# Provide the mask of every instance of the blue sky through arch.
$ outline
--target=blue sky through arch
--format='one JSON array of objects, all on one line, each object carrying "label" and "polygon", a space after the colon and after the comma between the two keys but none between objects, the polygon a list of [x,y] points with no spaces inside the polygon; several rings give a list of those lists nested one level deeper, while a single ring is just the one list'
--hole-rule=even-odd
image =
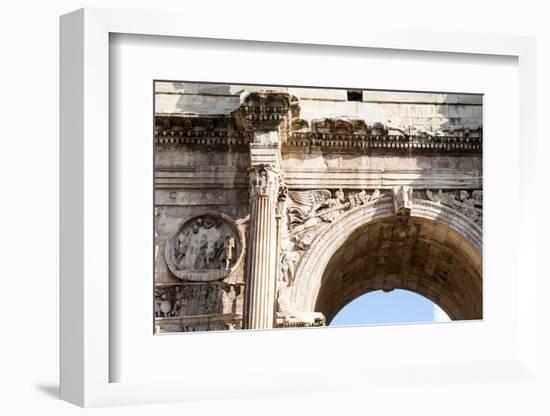
[{"label": "blue sky through arch", "polygon": [[432,302],[426,298],[413,292],[399,289],[396,289],[387,293],[380,290],[367,293],[357,298],[348,304],[341,310],[337,314],[330,324],[330,326],[401,323],[444,321],[448,321],[449,319],[445,312]]}]

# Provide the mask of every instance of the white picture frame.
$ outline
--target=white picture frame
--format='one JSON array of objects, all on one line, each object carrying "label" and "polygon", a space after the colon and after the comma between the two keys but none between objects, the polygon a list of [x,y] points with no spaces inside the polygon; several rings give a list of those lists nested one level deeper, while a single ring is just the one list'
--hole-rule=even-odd
[{"label": "white picture frame", "polygon": [[[352,29],[331,33],[312,24],[307,29],[290,27],[281,32],[279,25],[267,23],[249,28],[246,35],[236,34],[228,22],[206,27],[200,23],[176,14],[98,9],[83,9],[61,17],[61,325],[60,352],[61,398],[84,407],[167,402],[226,397],[251,397],[257,395],[334,392],[390,383],[397,378],[403,383],[427,384],[442,380],[468,382],[483,388],[482,381],[503,379],[510,383],[538,383],[536,353],[537,344],[536,301],[537,280],[535,234],[537,220],[530,208],[534,203],[536,188],[533,181],[535,165],[535,42],[533,38],[503,35],[456,33],[439,33],[405,30],[387,25],[383,28],[372,27],[357,33]],[[176,380],[166,381],[114,382],[110,368],[119,358],[111,347],[110,312],[114,308],[109,277],[112,265],[109,248],[110,230],[110,171],[113,167],[109,155],[109,95],[109,36],[114,33],[159,36],[274,42],[285,44],[331,45],[335,47],[378,48],[389,50],[429,51],[443,53],[503,55],[517,58],[519,67],[519,121],[518,148],[519,180],[517,248],[519,252],[516,274],[521,270],[522,277],[517,295],[518,345],[515,354],[504,360],[464,363],[442,362],[436,365],[419,362],[410,378],[411,370],[369,367],[368,375],[363,367],[322,369],[318,372],[297,370],[290,376],[240,362],[244,373],[233,383],[212,379],[206,374],[192,372]],[[295,331],[296,336],[316,337],[319,332]],[[275,331],[255,337],[276,337]]]}]

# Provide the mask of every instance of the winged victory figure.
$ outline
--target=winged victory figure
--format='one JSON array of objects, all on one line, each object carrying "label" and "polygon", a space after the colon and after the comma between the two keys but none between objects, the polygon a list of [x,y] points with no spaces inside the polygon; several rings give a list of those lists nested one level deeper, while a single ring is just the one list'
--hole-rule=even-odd
[{"label": "winged victory figure", "polygon": [[334,217],[338,215],[344,207],[344,192],[340,189],[335,192],[335,197],[333,198],[331,192],[327,190],[293,191],[289,191],[289,196],[296,205],[289,209],[289,214],[290,226],[295,233],[312,227],[318,224],[322,221],[331,222]]}]

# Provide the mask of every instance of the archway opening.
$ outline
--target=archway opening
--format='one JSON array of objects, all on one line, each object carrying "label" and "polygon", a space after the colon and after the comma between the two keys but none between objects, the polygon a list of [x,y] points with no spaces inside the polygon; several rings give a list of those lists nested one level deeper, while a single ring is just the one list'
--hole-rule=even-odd
[{"label": "archway opening", "polygon": [[389,292],[385,292],[381,290],[373,291],[360,296],[343,307],[331,321],[330,326],[360,325],[379,324],[406,323],[436,322],[449,321],[450,319],[446,313],[437,305],[428,299],[416,293],[407,290],[397,289]]},{"label": "archway opening", "polygon": [[445,224],[423,218],[393,216],[373,221],[357,228],[335,252],[330,259],[322,275],[316,298],[315,311],[323,313],[329,325],[340,310],[362,295],[379,290],[390,292],[396,289],[408,290],[422,296],[437,305],[453,320],[482,319],[482,296],[481,253],[459,233]]}]

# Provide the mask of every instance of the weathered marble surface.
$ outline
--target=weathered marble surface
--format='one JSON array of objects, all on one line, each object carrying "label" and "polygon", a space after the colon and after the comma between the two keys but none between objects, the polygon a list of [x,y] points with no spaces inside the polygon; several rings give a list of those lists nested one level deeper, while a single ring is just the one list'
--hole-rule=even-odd
[{"label": "weathered marble surface", "polygon": [[481,97],[472,95],[364,91],[351,100],[347,90],[330,89],[270,88],[218,84],[158,83],[156,97],[155,150],[155,320],[157,333],[280,327],[301,327],[325,325],[349,300],[371,290],[403,288],[416,291],[438,303],[453,319],[476,319],[481,317],[481,266],[483,182]]}]

